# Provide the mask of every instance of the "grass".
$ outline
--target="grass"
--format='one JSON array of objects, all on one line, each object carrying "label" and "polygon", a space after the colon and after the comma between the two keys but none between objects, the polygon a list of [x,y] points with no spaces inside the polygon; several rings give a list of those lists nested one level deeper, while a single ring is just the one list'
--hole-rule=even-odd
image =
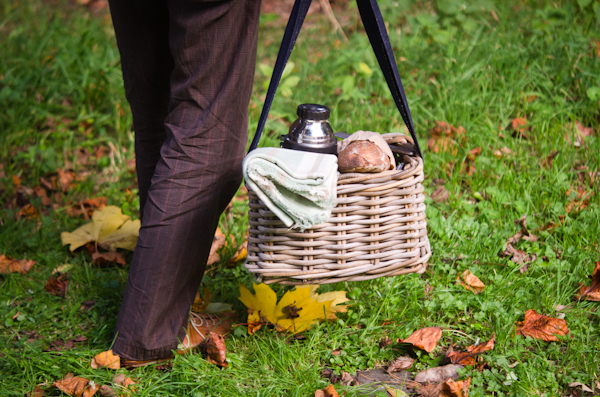
[{"label": "grass", "polygon": [[[444,121],[467,131],[454,150],[438,153],[425,149],[426,190],[429,195],[441,184],[450,192],[447,202],[426,201],[433,256],[426,274],[326,286],[322,290],[347,290],[355,305],[336,322],[315,327],[300,341],[265,330],[251,337],[239,332],[227,339],[230,367],[223,372],[196,355],[175,358],[172,370],[150,367],[133,371],[140,384],[135,395],[307,396],[328,384],[319,374],[325,366],[340,372],[376,367],[403,353],[400,344],[380,349],[378,342],[385,337],[404,338],[420,327],[439,326],[444,329],[442,340],[432,354],[417,354],[416,371],[438,365],[450,344],[462,348],[496,334],[496,349],[484,354],[486,369],[464,369],[463,376],[472,376],[471,396],[556,396],[583,395],[567,385],[575,381],[600,390],[600,318],[597,303],[573,300],[580,283],[587,283],[599,254],[600,225],[598,179],[591,183],[588,173],[599,169],[600,85],[599,38],[600,8],[597,3],[522,1],[501,2],[440,0],[436,2],[381,1],[423,149],[436,121]],[[131,117],[122,87],[119,58],[109,17],[63,3],[35,1],[2,3],[0,13],[0,44],[3,56],[0,65],[0,253],[38,261],[28,275],[0,275],[0,395],[21,396],[39,383],[55,381],[69,372],[109,385],[114,371],[91,370],[90,358],[109,347],[128,269],[95,267],[86,253],[71,253],[60,244],[60,231],[70,231],[85,221],[67,216],[67,204],[102,195],[129,215],[138,216],[135,177],[127,163],[134,159]],[[364,33],[357,28],[355,5],[343,1],[333,3],[350,42],[340,41],[323,15],[310,15],[291,60],[295,63],[274,103],[262,146],[273,146],[295,117],[295,105],[308,101],[330,105],[334,129],[342,131],[365,129],[387,132],[403,129]],[[262,15],[257,74],[250,109],[250,133],[254,131],[283,29],[282,21],[271,15]],[[515,335],[515,325],[529,308],[556,317],[555,305],[569,305],[564,314],[572,337],[549,343]],[[16,192],[12,176],[19,176],[22,186],[33,188],[61,168],[73,168],[81,179],[68,191],[52,198],[56,207],[44,208],[39,197]],[[233,303],[241,315],[245,310],[237,298],[237,284],[252,281],[240,264],[232,269],[221,268],[202,281],[218,301]],[[539,241],[517,243],[518,248],[539,257],[524,275],[517,264],[499,256],[507,239],[518,230],[513,221],[524,214]],[[54,268],[65,263],[74,264],[66,299],[50,295],[42,287]],[[240,244],[247,226],[244,202],[235,202],[230,214],[222,217],[222,229]],[[565,140],[565,126],[578,121],[596,131],[578,149]],[[485,292],[476,296],[454,283],[457,276],[468,268],[487,285]],[[590,194],[587,207],[579,211],[566,211],[579,186]],[[527,117],[528,139],[513,137],[508,126],[515,117]],[[15,219],[16,213],[29,200],[42,214],[40,219]],[[469,176],[462,167],[472,149],[483,148],[473,163],[477,170]],[[87,338],[60,352],[47,349],[80,336]],[[83,165],[77,158],[81,148],[100,155]],[[364,388],[335,386],[349,396],[365,395]],[[498,159],[493,152],[507,146],[512,153]],[[559,151],[549,168],[541,164],[552,152]],[[230,244],[222,256],[232,255],[236,244]],[[92,300],[96,303],[87,311],[81,303]],[[330,354],[341,347],[342,355]],[[542,230],[553,221],[556,227]]]}]

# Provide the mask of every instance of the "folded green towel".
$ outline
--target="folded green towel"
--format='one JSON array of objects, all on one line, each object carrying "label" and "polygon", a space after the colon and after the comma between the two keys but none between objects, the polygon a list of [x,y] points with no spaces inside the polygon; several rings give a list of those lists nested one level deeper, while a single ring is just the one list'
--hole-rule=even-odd
[{"label": "folded green towel", "polygon": [[247,155],[243,163],[244,178],[249,187],[253,190],[266,206],[282,220],[286,226],[306,229],[312,226],[326,222],[331,215],[331,211],[336,204],[337,170],[337,155],[323,154],[278,148],[258,148]]}]

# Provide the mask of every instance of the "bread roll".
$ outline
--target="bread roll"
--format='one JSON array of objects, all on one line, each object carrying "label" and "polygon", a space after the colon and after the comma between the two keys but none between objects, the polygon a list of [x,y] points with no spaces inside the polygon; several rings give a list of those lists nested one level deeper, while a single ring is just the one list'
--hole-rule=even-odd
[{"label": "bread roll", "polygon": [[390,168],[390,160],[387,154],[382,151],[377,144],[367,140],[353,141],[344,149],[338,155],[338,168],[341,173],[349,173],[353,172],[372,173],[381,172]]}]

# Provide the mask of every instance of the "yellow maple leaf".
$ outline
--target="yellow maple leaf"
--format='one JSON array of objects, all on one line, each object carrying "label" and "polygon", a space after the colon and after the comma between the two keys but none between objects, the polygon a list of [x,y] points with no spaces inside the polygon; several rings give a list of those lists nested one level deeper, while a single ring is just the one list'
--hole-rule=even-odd
[{"label": "yellow maple leaf", "polygon": [[90,242],[95,242],[99,245],[110,250],[115,250],[118,248],[133,250],[137,242],[139,234],[140,224],[139,220],[132,221],[129,216],[122,214],[121,209],[115,206],[108,206],[100,210],[95,211],[92,216],[92,221],[71,232],[65,232],[61,233],[61,238],[63,245],[70,245],[70,250],[73,251],[82,246]]},{"label": "yellow maple leaf", "polygon": [[339,303],[346,302],[345,291],[337,291],[320,295],[316,293],[317,286],[300,286],[292,291],[287,291],[278,303],[275,292],[266,284],[254,284],[255,295],[251,293],[244,285],[240,284],[240,299],[249,309],[248,323],[255,325],[259,323],[270,323],[276,326],[277,330],[281,332],[286,331],[296,333],[304,331],[317,322],[327,319],[331,320],[336,318],[335,313],[346,311],[346,306],[335,306]]}]

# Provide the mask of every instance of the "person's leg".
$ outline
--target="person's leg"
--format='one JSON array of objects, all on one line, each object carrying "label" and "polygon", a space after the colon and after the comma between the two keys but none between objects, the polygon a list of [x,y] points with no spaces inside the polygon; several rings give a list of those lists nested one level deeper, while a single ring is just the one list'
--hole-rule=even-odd
[{"label": "person's leg", "polygon": [[167,137],[164,121],[168,114],[170,95],[170,78],[174,65],[169,45],[169,12],[166,0],[110,0],[110,8],[121,58],[126,96],[131,107],[135,134],[136,167],[140,200],[140,218],[143,218],[143,210],[156,166],[160,156],[160,150]]},{"label": "person's leg", "polygon": [[125,359],[146,360],[168,356],[184,338],[188,313],[202,278],[220,214],[226,207],[241,182],[241,166],[247,141],[248,109],[254,73],[260,1],[250,0],[199,1],[174,0],[169,2],[170,27],[169,42],[174,61],[174,70],[171,76],[171,98],[168,115],[165,121],[167,138],[162,147],[146,203],[138,243],[135,250],[124,297],[117,322],[117,335],[113,351]]}]

